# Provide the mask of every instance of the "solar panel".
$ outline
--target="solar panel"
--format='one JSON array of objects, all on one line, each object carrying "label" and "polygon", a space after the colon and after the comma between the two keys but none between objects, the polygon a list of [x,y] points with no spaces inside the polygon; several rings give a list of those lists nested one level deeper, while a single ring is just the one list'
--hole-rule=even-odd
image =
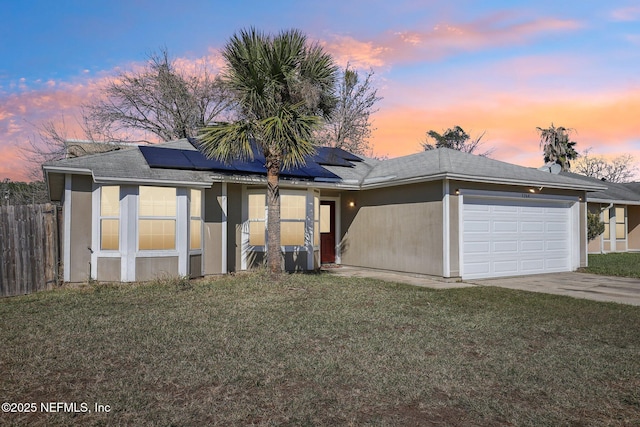
[{"label": "solar panel", "polygon": [[226,170],[233,171],[236,169],[230,164],[225,164],[224,162],[213,159],[208,159],[201,153],[199,151],[185,150],[184,154],[191,163],[196,170]]},{"label": "solar panel", "polygon": [[352,164],[348,161],[341,157],[339,152],[332,148],[328,147],[316,147],[316,153],[312,159],[315,163],[332,166],[337,166],[352,167]]},{"label": "solar panel", "polygon": [[194,168],[193,165],[188,158],[184,155],[183,150],[170,149],[164,148],[145,146],[140,146],[139,148],[145,159],[150,167],[162,168],[183,169],[189,170]]},{"label": "solar panel", "polygon": [[[173,149],[149,146],[139,146],[140,150],[150,167],[207,171],[207,170],[231,173],[252,174],[266,175],[264,156],[256,147],[253,160],[239,160],[229,164],[213,159],[206,158],[200,151]],[[355,159],[351,161],[361,161],[361,159],[343,150],[329,147],[318,147],[314,155],[307,157],[305,165],[289,168],[284,168],[281,172],[281,176],[292,178],[337,180],[341,178],[320,165],[352,167],[351,163],[346,158]]]}]

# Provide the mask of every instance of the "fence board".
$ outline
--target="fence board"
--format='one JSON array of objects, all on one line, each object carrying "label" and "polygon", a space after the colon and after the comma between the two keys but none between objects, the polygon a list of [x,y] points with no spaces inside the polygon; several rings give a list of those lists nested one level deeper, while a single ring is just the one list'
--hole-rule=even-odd
[{"label": "fence board", "polygon": [[59,243],[58,208],[52,204],[40,205],[6,206],[0,207],[0,296],[9,296],[25,294],[52,288],[58,284],[59,252]]}]

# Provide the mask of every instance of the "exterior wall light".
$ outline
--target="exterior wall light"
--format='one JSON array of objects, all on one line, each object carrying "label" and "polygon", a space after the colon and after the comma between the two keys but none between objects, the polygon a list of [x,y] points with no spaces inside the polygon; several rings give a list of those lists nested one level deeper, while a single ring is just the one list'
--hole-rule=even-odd
[{"label": "exterior wall light", "polygon": [[348,203],[349,207],[355,207],[356,205],[354,201],[351,201]]}]

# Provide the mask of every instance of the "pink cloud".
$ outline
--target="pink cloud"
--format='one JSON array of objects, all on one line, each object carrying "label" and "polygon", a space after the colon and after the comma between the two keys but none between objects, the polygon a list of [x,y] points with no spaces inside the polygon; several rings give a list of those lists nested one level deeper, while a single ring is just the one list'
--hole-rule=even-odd
[{"label": "pink cloud", "polygon": [[616,21],[636,21],[640,20],[640,6],[629,6],[631,7],[620,8],[616,9],[611,12],[611,17]]},{"label": "pink cloud", "polygon": [[440,59],[464,51],[474,51],[499,46],[506,46],[526,43],[534,38],[562,32],[574,31],[582,27],[582,23],[572,20],[563,20],[552,18],[544,18],[533,20],[514,22],[509,15],[502,13],[468,23],[451,24],[443,23],[424,30],[411,30],[387,32],[374,40],[365,41],[349,36],[335,36],[329,41],[325,42],[325,46],[338,60],[341,64],[349,61],[357,67],[372,67],[391,66],[395,63],[430,61]]}]

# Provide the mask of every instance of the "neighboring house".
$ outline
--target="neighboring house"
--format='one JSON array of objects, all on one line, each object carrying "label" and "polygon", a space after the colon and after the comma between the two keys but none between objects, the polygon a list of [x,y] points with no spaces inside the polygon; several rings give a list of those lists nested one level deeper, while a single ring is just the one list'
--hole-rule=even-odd
[{"label": "neighboring house", "polygon": [[102,153],[111,151],[120,150],[124,148],[137,146],[137,144],[126,142],[103,142],[72,139],[68,139],[64,141],[64,158],[74,158],[94,154]]},{"label": "neighboring house", "polygon": [[581,179],[590,183],[597,183],[605,185],[606,189],[588,194],[587,198],[589,211],[600,214],[600,218],[605,224],[604,232],[595,239],[589,242],[588,253],[599,253],[640,251],[640,182],[622,183],[615,183],[603,181],[593,178],[571,173],[561,173],[566,176]]},{"label": "neighboring house", "polygon": [[[324,262],[444,277],[468,279],[576,270],[587,263],[586,212],[586,192],[606,190],[605,184],[557,175],[443,148],[383,161],[358,157],[339,149],[321,148],[303,167],[284,171],[281,177],[281,229],[285,268],[292,271],[317,269]],[[205,159],[189,140],[180,140],[153,146],[139,147],[48,163],[43,166],[51,198],[64,206],[64,240],[63,247],[64,281],[85,282],[89,277],[102,281],[143,281],[162,275],[204,276],[248,269],[264,261],[266,238],[266,174],[259,155],[254,161],[236,162],[231,165]]]}]

